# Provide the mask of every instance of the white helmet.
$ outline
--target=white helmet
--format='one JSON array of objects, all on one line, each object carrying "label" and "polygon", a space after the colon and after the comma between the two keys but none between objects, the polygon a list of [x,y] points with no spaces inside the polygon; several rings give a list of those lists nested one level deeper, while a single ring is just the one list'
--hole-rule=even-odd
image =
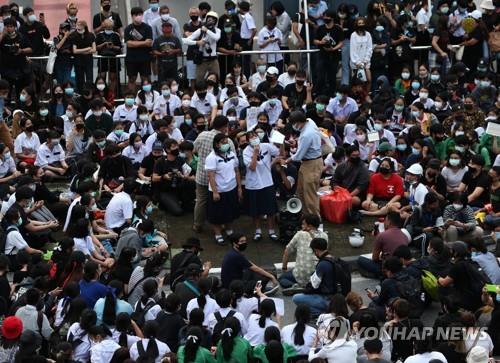
[{"label": "white helmet", "polygon": [[361,247],[364,243],[364,238],[366,238],[362,234],[360,230],[355,228],[353,232],[349,237],[349,243],[353,248],[357,248]]}]

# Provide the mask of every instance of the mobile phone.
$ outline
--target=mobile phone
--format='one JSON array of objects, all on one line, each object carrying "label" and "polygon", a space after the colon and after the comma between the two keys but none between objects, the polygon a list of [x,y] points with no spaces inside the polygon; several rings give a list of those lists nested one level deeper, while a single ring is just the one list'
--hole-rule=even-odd
[{"label": "mobile phone", "polygon": [[260,280],[259,279],[256,283],[254,291],[254,292],[258,291],[256,290],[262,288],[262,281]]},{"label": "mobile phone", "polygon": [[43,13],[39,13],[39,17],[43,18],[44,17],[44,13],[42,12]]}]

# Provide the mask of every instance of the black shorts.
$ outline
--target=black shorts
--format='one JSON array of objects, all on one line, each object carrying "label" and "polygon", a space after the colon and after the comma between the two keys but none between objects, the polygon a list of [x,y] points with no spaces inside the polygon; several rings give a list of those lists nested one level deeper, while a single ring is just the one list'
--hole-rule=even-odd
[{"label": "black shorts", "polygon": [[149,77],[151,73],[151,65],[150,61],[138,62],[136,62],[126,61],[127,76],[129,77],[133,77],[137,76],[138,72],[142,77]]},{"label": "black shorts", "polygon": [[109,72],[116,73],[120,72],[121,66],[121,61],[118,57],[118,59],[99,59],[98,65],[99,73]]}]

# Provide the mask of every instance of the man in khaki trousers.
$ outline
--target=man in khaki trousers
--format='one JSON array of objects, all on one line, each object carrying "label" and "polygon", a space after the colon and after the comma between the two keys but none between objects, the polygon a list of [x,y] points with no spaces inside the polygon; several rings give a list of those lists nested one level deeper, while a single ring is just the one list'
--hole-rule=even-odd
[{"label": "man in khaki trousers", "polygon": [[292,157],[287,160],[287,163],[294,161],[301,162],[298,175],[297,190],[297,195],[303,204],[303,213],[320,215],[319,197],[317,194],[320,184],[320,179],[324,164],[321,155],[321,137],[320,132],[314,121],[306,118],[305,114],[301,111],[295,111],[290,114],[289,119],[294,130],[300,133],[296,152]]}]

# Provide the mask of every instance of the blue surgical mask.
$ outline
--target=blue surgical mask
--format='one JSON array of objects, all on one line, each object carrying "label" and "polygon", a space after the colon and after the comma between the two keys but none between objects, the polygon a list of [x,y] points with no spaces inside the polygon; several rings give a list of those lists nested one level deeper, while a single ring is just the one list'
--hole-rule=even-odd
[{"label": "blue surgical mask", "polygon": [[43,109],[39,110],[39,112],[40,116],[45,117],[47,116],[49,112],[48,109]]},{"label": "blue surgical mask", "polygon": [[119,137],[123,135],[124,134],[124,130],[120,129],[114,131],[117,136]]},{"label": "blue surgical mask", "polygon": [[21,226],[23,222],[22,217],[19,217],[19,218],[18,220],[16,224],[19,228]]},{"label": "blue surgical mask", "polygon": [[153,207],[150,205],[149,204],[146,208],[145,212],[148,216],[149,215],[153,212]]},{"label": "blue surgical mask", "polygon": [[398,150],[401,151],[405,151],[407,149],[407,145],[405,144],[398,144],[397,147]]},{"label": "blue surgical mask", "polygon": [[148,85],[143,85],[142,88],[145,92],[150,92],[152,89],[152,85],[150,84],[146,84]]},{"label": "blue surgical mask", "polygon": [[413,147],[412,148],[412,154],[416,155],[420,155],[420,150]]},{"label": "blue surgical mask", "polygon": [[134,98],[126,98],[125,100],[125,104],[128,106],[133,106],[134,104]]},{"label": "blue surgical mask", "polygon": [[26,100],[26,96],[22,94],[20,94],[19,99],[20,102],[25,102]]},{"label": "blue surgical mask", "polygon": [[380,25],[379,25],[375,27],[375,30],[378,32],[382,32],[384,31],[384,27]]},{"label": "blue surgical mask", "polygon": [[73,96],[74,92],[74,88],[69,87],[64,89],[66,95],[71,96]]},{"label": "blue surgical mask", "polygon": [[113,30],[107,29],[104,30],[104,31],[106,35],[111,35],[113,32]]},{"label": "blue surgical mask", "polygon": [[155,12],[158,11],[159,7],[159,4],[157,3],[154,3],[150,4],[150,9]]},{"label": "blue surgical mask", "polygon": [[420,87],[420,83],[416,81],[415,81],[411,83],[411,85],[414,90],[418,90]]}]

